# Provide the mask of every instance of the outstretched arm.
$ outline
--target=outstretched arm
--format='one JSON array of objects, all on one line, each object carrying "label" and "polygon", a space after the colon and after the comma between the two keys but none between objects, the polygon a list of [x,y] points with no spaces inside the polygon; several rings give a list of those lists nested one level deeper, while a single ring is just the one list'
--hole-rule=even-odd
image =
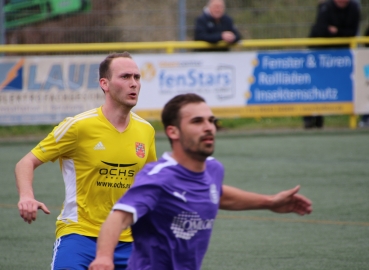
[{"label": "outstretched arm", "polygon": [[30,224],[36,220],[37,214],[37,210],[39,209],[43,210],[45,214],[50,214],[50,212],[44,203],[35,200],[32,186],[34,174],[34,170],[43,163],[31,152],[30,152],[22,158],[16,165],[15,170],[16,183],[20,199],[19,198],[18,207],[20,215],[24,220]]},{"label": "outstretched arm", "polygon": [[97,248],[96,257],[94,261],[89,265],[89,270],[114,270],[114,264],[113,259],[114,255],[114,251],[119,239],[121,232],[133,223],[133,217],[132,213],[127,212],[119,210],[114,210],[108,217],[102,226],[99,235],[97,243]]},{"label": "outstretched arm", "polygon": [[265,195],[246,191],[229,186],[223,185],[223,193],[220,200],[220,209],[229,210],[254,210],[267,209],[277,213],[295,213],[301,215],[310,214],[312,211],[312,205],[311,201],[302,195],[296,193],[300,190],[300,186],[280,192],[274,195]]}]

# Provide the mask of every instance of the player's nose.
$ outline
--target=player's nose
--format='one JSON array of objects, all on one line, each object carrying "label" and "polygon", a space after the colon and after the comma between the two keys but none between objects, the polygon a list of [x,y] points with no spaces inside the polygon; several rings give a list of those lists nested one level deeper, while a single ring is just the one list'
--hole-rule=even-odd
[{"label": "player's nose", "polygon": [[130,80],[130,86],[133,87],[137,87],[138,85],[137,81],[133,78]]},{"label": "player's nose", "polygon": [[210,131],[213,135],[216,129],[215,124],[215,123],[211,121],[205,121],[204,129],[207,131]]}]

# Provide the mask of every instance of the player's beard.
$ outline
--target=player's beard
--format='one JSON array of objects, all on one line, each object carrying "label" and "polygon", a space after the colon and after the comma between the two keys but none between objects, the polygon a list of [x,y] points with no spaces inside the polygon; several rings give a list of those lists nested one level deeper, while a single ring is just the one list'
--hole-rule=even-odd
[{"label": "player's beard", "polygon": [[180,140],[183,149],[185,153],[186,153],[195,160],[202,161],[206,160],[206,158],[212,155],[214,151],[214,141],[211,145],[207,145],[202,139],[204,137],[200,137],[197,142],[194,138],[188,137],[184,137],[182,136]]}]

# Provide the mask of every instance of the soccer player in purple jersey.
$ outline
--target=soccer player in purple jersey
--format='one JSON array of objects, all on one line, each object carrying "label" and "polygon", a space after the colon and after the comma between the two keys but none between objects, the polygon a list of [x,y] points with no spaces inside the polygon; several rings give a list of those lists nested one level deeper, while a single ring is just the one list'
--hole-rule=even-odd
[{"label": "soccer player in purple jersey", "polygon": [[173,152],[163,154],[159,161],[147,164],[137,176],[133,185],[116,204],[101,229],[98,239],[98,247],[96,257],[90,266],[89,270],[114,270],[113,253],[121,231],[131,225],[134,239],[133,250],[128,263],[128,269],[138,270],[143,269],[200,269],[202,261],[207,250],[214,222],[218,209],[237,210],[266,209],[279,213],[296,213],[300,215],[309,214],[312,210],[312,205],[309,199],[298,194],[299,186],[273,195],[265,195],[244,191],[230,186],[222,185],[224,174],[224,168],[220,162],[211,157],[214,150],[216,128],[215,125],[216,119],[211,110],[202,97],[195,94],[183,94],[175,97],[166,104],[162,112],[162,121]]}]

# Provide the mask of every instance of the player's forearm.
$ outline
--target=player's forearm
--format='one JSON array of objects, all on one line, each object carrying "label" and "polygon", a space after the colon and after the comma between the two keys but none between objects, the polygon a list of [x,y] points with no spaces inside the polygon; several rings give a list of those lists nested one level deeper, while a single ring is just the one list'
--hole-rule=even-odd
[{"label": "player's forearm", "polygon": [[220,200],[220,204],[219,208],[225,210],[251,210],[266,209],[270,209],[272,205],[272,197],[268,195],[259,194],[245,191],[240,189],[229,186],[223,185],[223,192],[222,196]]},{"label": "player's forearm", "polygon": [[99,257],[105,257],[113,259],[114,251],[115,248],[118,242],[120,231],[121,233],[120,227],[118,222],[115,222],[109,217],[105,222],[102,227],[98,238],[97,247],[97,251],[96,256]]},{"label": "player's forearm", "polygon": [[33,190],[32,186],[34,173],[34,167],[32,163],[29,159],[25,158],[23,158],[16,164],[15,168],[15,172],[16,184],[18,191],[20,197],[27,197],[34,198]]},{"label": "player's forearm", "polygon": [[104,257],[113,259],[114,253],[115,248],[119,240],[120,235],[122,231],[127,228],[132,222],[128,215],[131,215],[125,212],[119,211],[113,211],[108,217],[102,226],[100,233],[98,237],[97,246],[97,250],[96,257]]}]

